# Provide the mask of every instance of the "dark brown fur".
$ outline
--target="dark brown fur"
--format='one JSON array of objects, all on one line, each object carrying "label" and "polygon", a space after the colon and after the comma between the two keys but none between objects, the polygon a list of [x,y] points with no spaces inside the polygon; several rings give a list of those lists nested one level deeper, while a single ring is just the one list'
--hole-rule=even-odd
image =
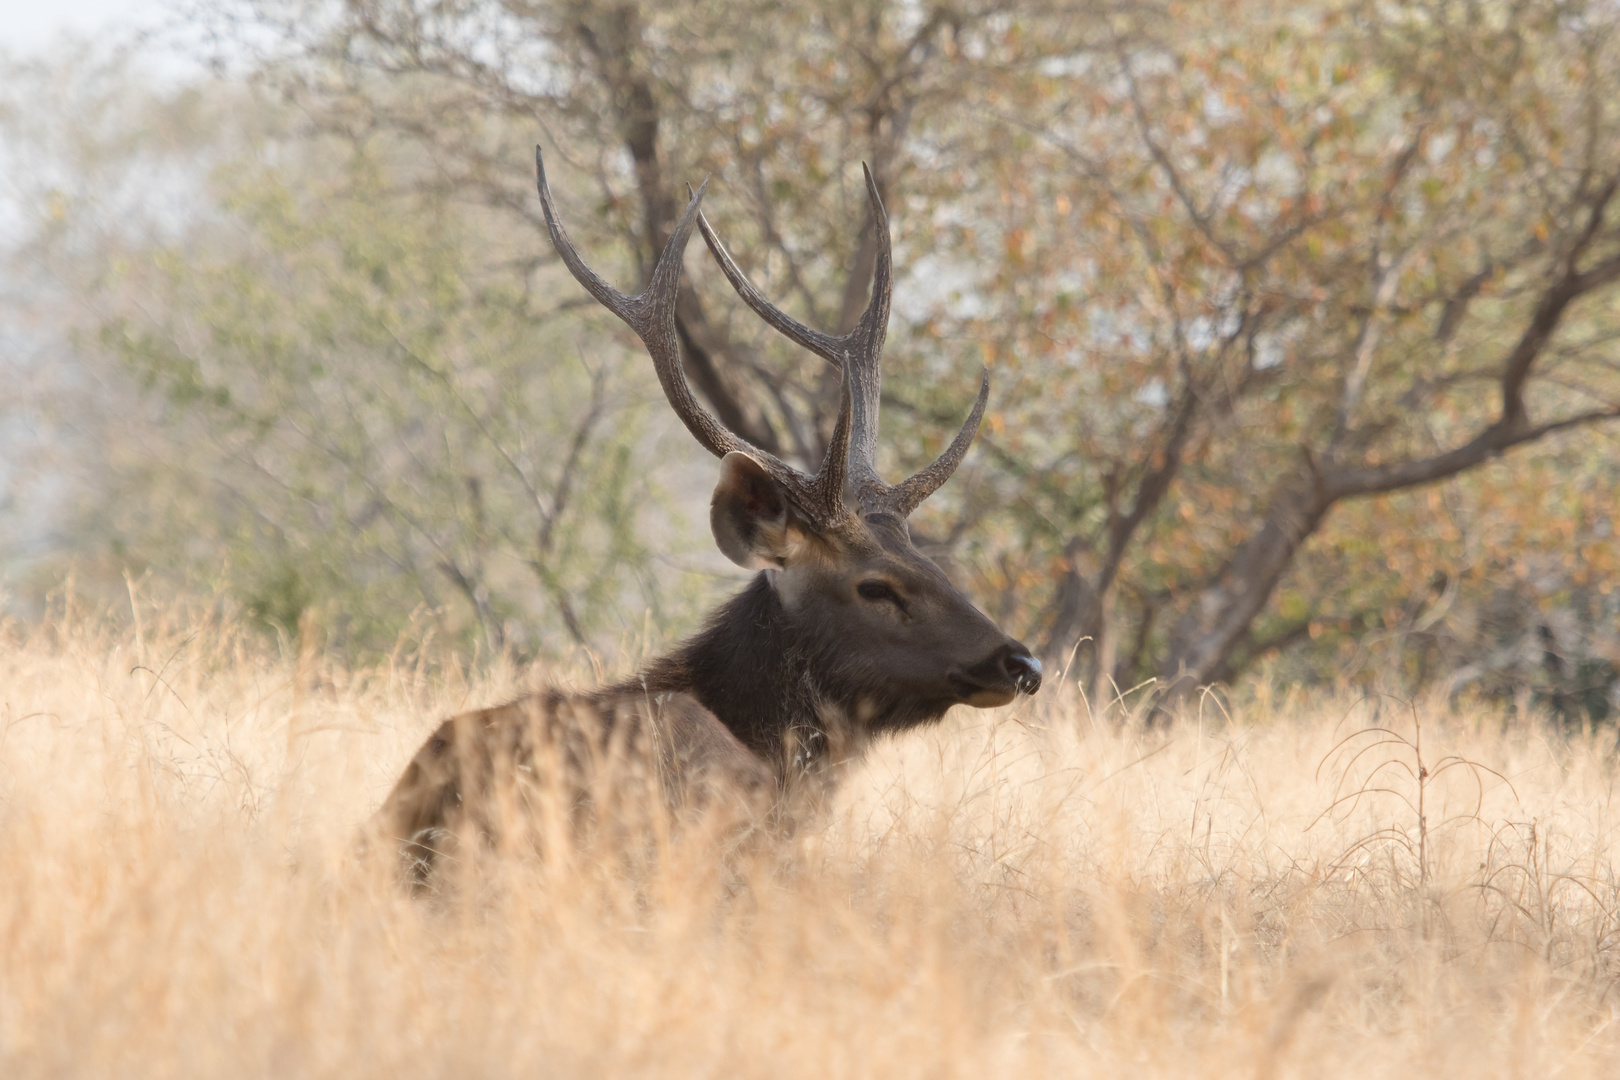
[{"label": "dark brown fur", "polygon": [[651,812],[720,812],[744,822],[758,819],[770,806],[777,786],[772,772],[689,694],[612,689],[586,694],[543,692],[497,707],[460,714],[444,722],[416,753],[373,821],[377,834],[400,846],[413,879],[424,882],[437,859],[471,835],[499,844],[513,823],[527,829],[546,817],[544,805],[550,799],[552,817],[578,833],[604,813],[615,817],[614,825],[631,825]]}]

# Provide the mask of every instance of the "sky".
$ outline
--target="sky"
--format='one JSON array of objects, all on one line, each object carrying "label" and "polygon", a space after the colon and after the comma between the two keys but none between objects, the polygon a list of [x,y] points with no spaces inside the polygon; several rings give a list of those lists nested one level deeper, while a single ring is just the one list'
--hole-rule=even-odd
[{"label": "sky", "polygon": [[[178,23],[177,9],[186,6],[186,0],[0,0],[0,54],[20,58],[47,53],[70,37],[119,44],[127,43],[136,30],[155,30]],[[204,71],[195,54],[175,44],[185,38],[182,34],[163,45],[162,36],[141,46],[141,69],[161,81],[188,82]]]},{"label": "sky", "polygon": [[167,5],[160,0],[0,0],[0,48],[15,54],[28,54],[43,50],[63,33],[90,36],[120,28],[150,25],[161,20],[167,11]]}]

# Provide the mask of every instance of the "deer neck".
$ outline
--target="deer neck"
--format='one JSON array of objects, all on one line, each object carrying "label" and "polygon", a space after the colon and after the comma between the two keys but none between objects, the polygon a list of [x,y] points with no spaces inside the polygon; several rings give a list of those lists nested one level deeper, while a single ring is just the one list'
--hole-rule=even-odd
[{"label": "deer neck", "polygon": [[842,756],[852,751],[847,704],[815,677],[810,661],[815,652],[764,573],[760,573],[744,590],[713,612],[700,632],[648,667],[641,681],[648,689],[689,692],[751,750],[783,772],[810,757]]}]

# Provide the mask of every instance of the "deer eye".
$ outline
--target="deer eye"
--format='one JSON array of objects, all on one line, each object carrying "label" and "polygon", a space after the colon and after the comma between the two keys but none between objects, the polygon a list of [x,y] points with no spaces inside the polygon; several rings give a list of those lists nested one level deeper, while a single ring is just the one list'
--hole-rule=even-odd
[{"label": "deer eye", "polygon": [[857,588],[858,595],[867,600],[877,602],[888,602],[903,610],[904,606],[897,592],[885,582],[878,580],[868,580],[860,583]]}]

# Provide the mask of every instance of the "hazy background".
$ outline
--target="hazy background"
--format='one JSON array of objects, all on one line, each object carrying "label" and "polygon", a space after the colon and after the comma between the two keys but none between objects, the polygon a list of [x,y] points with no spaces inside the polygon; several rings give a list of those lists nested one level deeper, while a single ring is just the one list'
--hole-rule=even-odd
[{"label": "hazy background", "polygon": [[[475,653],[554,658],[580,647],[637,653],[682,632],[740,577],[712,552],[703,518],[713,464],[669,415],[640,346],[559,270],[538,221],[531,148],[543,144],[568,228],[602,273],[628,287],[646,270],[691,181],[713,177],[705,209],[754,280],[798,317],[836,331],[864,306],[873,252],[859,169],[869,162],[890,208],[899,272],[887,355],[882,462],[896,476],[937,454],[968,406],[981,363],[994,371],[984,434],[957,478],[914,519],[915,532],[987,610],[1098,694],[1140,686],[1172,697],[1199,683],[1249,678],[1486,696],[1582,725],[1620,713],[1620,493],[1620,105],[1612,4],[758,4],[388,3],[61,4],[7,13],[0,74],[0,604],[31,621],[71,594],[112,611],[137,594],[202,598],[290,641],[302,634],[358,660],[431,635]],[[680,318],[693,384],[728,424],[784,456],[814,460],[828,434],[836,379],[767,334],[694,248]]]}]

